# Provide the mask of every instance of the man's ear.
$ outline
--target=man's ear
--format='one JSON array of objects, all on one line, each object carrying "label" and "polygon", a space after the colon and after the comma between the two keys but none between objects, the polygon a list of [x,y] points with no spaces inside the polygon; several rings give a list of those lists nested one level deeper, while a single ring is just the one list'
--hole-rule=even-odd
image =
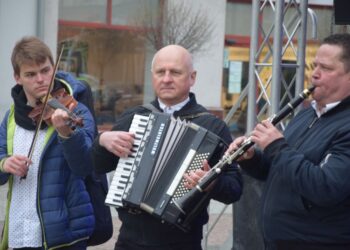
[{"label": "man's ear", "polygon": [[191,80],[191,87],[195,84],[196,76],[197,72],[195,71],[193,71],[190,76]]},{"label": "man's ear", "polygon": [[14,78],[17,83],[17,84],[21,85],[20,80],[19,74],[18,76],[15,72],[14,74]]}]

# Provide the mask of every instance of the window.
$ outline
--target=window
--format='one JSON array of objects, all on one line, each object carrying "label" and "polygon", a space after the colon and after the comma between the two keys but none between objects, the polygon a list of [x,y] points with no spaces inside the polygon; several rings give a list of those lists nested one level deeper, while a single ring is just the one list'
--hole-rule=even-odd
[{"label": "window", "polygon": [[64,44],[64,52],[59,67],[63,70],[70,72],[89,84],[93,92],[96,117],[100,129],[106,125],[110,126],[125,109],[143,103],[144,93],[146,54],[146,47],[145,42],[136,32],[133,25],[138,22],[137,18],[142,16],[141,12],[148,13],[148,9],[157,9],[158,0],[113,0],[61,0],[59,6],[59,17],[58,46],[59,50]]}]

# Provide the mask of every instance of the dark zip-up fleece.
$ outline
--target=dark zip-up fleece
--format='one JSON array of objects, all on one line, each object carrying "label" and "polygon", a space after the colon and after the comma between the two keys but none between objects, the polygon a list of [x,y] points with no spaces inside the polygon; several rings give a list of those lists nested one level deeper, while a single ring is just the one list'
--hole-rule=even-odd
[{"label": "dark zip-up fleece", "polygon": [[310,108],[301,111],[289,124],[284,133],[284,138],[275,141],[265,148],[264,154],[259,153],[253,159],[240,164],[245,171],[254,176],[266,180],[266,184],[263,197],[261,216],[261,223],[263,235],[266,241],[288,240],[306,242],[331,243],[350,243],[350,124],[350,96],[337,106],[318,118],[314,109]]},{"label": "dark zip-up fleece", "polygon": [[[162,246],[171,244],[191,242],[192,243],[200,243],[202,236],[202,226],[208,222],[208,213],[204,209],[199,216],[194,221],[191,231],[186,233],[175,227],[161,222],[150,215],[145,213],[135,215],[128,212],[124,209],[118,209],[119,218],[123,222],[120,231],[119,239],[131,241],[136,244],[147,246]],[[237,201],[240,197],[242,190],[242,180],[236,165],[232,164],[226,172],[219,177],[217,183],[211,192],[210,197],[221,202],[228,204]],[[228,144],[232,141],[230,133],[224,122],[213,115],[208,113],[191,119],[191,122],[195,123],[211,131],[219,136]],[[94,143],[94,163],[97,171],[103,173],[115,170],[119,158],[100,146],[97,138]],[[123,113],[116,123],[112,130],[119,130],[128,131],[134,114],[149,114],[151,111],[142,106],[138,106]],[[190,92],[190,101],[180,110],[174,113],[174,117],[182,117],[209,111],[197,103],[194,94]],[[160,110],[158,101],[155,100],[151,103]]]}]

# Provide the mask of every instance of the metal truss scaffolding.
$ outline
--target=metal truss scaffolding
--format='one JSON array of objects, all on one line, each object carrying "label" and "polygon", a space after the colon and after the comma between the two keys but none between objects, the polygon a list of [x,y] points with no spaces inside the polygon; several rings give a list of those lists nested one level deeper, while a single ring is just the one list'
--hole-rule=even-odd
[{"label": "metal truss scaffolding", "polygon": [[[286,1],[282,0],[266,0],[262,1],[258,0],[252,0],[252,22],[250,51],[249,80],[246,93],[248,98],[247,107],[247,121],[246,132],[247,134],[253,129],[257,122],[270,116],[276,113],[297,94],[301,92],[304,87],[305,61],[307,22],[308,11],[312,14],[311,10],[308,10],[308,0],[302,0],[299,1],[293,0]],[[262,184],[244,175],[244,194],[241,201],[234,205],[233,212],[233,249],[238,250],[263,249],[264,245],[257,221],[259,208],[259,201],[261,196]],[[285,61],[283,59],[287,53],[292,53],[292,57],[295,57],[296,61]],[[266,15],[273,16],[273,22],[268,23],[264,22]],[[315,21],[314,15],[311,15],[315,25]],[[268,76],[264,72],[271,72]],[[280,127],[284,129],[283,122]]]},{"label": "metal truss scaffolding", "polygon": [[[316,39],[316,25],[317,21],[313,11],[308,8],[308,0],[252,0],[252,20],[249,67],[249,78],[247,86],[243,90],[237,102],[231,109],[225,118],[225,122],[229,123],[236,112],[241,111],[240,107],[245,100],[247,106],[246,135],[250,132],[258,122],[277,112],[304,88],[305,60],[305,54],[307,31],[307,18],[309,13],[312,30],[312,37]],[[259,250],[265,248],[257,221],[262,187],[262,183],[244,175],[244,192],[241,200],[233,205],[233,250]],[[285,60],[287,56],[296,60]],[[284,124],[280,122],[281,129],[284,129]]]}]

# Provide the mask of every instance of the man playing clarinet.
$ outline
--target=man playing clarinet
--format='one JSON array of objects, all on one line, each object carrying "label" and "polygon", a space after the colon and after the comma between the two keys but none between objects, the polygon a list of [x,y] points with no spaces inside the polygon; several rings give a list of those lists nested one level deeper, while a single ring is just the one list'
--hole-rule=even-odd
[{"label": "man playing clarinet", "polygon": [[[283,134],[267,120],[258,124],[252,132],[250,139],[259,147],[250,149],[239,159],[239,163],[243,170],[252,176],[266,182],[263,196],[261,211],[261,228],[265,243],[265,249],[272,250],[341,250],[350,249],[350,165],[350,34],[335,34],[324,39],[314,59],[314,68],[312,76],[312,84],[315,88],[312,94],[313,100],[310,107],[301,111],[288,125]],[[229,152],[237,150],[245,138],[240,136],[231,144]]]}]

